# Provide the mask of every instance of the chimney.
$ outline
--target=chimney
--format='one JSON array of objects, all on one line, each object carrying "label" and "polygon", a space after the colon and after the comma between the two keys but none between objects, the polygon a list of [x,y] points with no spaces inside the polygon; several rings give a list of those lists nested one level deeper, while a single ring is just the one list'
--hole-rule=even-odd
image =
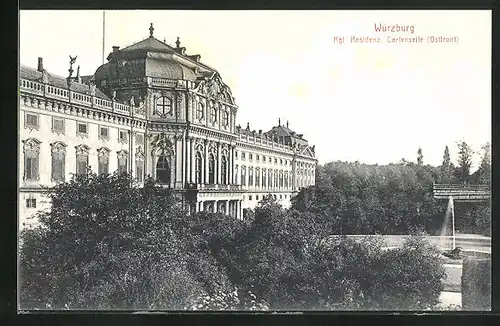
[{"label": "chimney", "polygon": [[287,129],[289,127],[289,123],[287,119],[286,125]]},{"label": "chimney", "polygon": [[42,72],[43,72],[44,68],[43,70],[43,59],[42,57],[38,57],[38,64],[37,71]]},{"label": "chimney", "polygon": [[82,82],[80,74],[80,65],[78,65],[77,70],[76,80],[79,84],[80,83]]},{"label": "chimney", "polygon": [[114,46],[112,47],[113,51],[114,52],[118,52],[120,47],[118,46]]}]

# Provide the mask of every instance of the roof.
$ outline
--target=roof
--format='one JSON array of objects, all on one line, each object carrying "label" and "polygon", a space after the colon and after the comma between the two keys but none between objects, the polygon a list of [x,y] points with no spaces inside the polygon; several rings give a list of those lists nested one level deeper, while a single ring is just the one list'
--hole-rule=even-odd
[{"label": "roof", "polygon": [[148,37],[148,38],[133,44],[122,49],[119,51],[126,52],[138,50],[144,50],[160,52],[174,53],[175,52],[174,48],[164,43],[153,37]]},{"label": "roof", "polygon": [[[42,78],[42,73],[36,69],[28,66],[20,65],[20,78],[21,78],[33,81],[41,82]],[[68,88],[66,78],[64,77],[48,73],[48,84],[52,86],[66,89]],[[72,81],[70,89],[76,92],[90,95],[90,90],[88,84],[79,83],[76,81]],[[96,87],[96,97],[103,99],[110,100],[110,98]]]},{"label": "roof", "polygon": [[292,130],[280,124],[281,125],[275,126],[271,129],[271,130],[267,132],[267,134],[272,135],[274,135],[286,137],[290,137],[294,139],[299,139],[305,141],[305,139],[303,139],[301,134],[298,134]]}]

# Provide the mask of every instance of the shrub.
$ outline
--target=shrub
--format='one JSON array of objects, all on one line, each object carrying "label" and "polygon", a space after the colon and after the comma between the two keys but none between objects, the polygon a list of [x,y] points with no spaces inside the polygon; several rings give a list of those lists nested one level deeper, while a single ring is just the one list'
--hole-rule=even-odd
[{"label": "shrub", "polygon": [[463,261],[462,280],[462,310],[491,310],[491,259],[467,258]]}]

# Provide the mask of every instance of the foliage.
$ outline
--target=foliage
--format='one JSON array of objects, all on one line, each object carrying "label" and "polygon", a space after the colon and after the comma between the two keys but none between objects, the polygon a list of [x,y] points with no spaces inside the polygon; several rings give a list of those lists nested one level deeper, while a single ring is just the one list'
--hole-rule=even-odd
[{"label": "foliage", "polygon": [[491,282],[492,284],[491,276],[491,259],[466,258],[463,263],[462,278],[462,306],[463,310],[491,310]]},{"label": "foliage", "polygon": [[457,166],[455,174],[459,180],[465,184],[469,184],[471,180],[470,179],[470,172],[472,165],[472,159],[474,152],[470,146],[466,142],[462,140],[457,143],[458,149],[458,155]]},{"label": "foliage", "polygon": [[65,307],[79,309],[183,309],[188,299],[188,294],[202,294],[212,289],[201,275],[212,272],[211,280],[224,278],[210,256],[192,250],[193,244],[183,224],[185,215],[177,206],[171,192],[155,186],[151,180],[147,180],[143,188],[136,187],[127,175],[97,175],[89,172],[49,190],[52,206],[50,211],[39,216],[40,226],[34,229],[23,231],[21,235],[20,270],[21,307],[25,309],[51,307],[56,309]]},{"label": "foliage", "polygon": [[[454,170],[461,171],[451,163],[448,147],[446,146],[442,165],[438,167],[408,162],[384,165],[372,165],[344,162],[333,162],[318,167],[315,185],[301,190],[292,200],[292,208],[302,212],[309,212],[323,217],[329,224],[324,226],[333,234],[409,234],[413,228],[421,228],[432,234],[439,234],[445,218],[446,202],[433,199],[433,183],[461,183],[460,173],[452,174]],[[463,232],[490,234],[490,212],[489,203],[459,203],[461,212],[457,214],[457,229]],[[483,182],[491,177],[491,167],[487,143],[483,148],[483,159],[479,169],[469,179],[475,183]],[[468,149],[463,153],[470,153]]]}]

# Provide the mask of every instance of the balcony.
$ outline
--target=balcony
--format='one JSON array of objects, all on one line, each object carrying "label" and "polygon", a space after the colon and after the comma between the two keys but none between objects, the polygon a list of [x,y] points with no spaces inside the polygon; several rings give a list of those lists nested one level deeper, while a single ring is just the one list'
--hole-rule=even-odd
[{"label": "balcony", "polygon": [[197,187],[198,190],[203,190],[222,191],[242,191],[243,189],[241,185],[231,184],[232,185],[222,184],[198,184]]}]

